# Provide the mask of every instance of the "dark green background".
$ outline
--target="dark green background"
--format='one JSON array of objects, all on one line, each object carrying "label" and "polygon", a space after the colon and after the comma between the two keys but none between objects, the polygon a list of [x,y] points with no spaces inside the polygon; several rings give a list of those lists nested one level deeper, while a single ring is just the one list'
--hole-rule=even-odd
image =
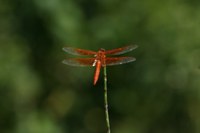
[{"label": "dark green background", "polygon": [[140,47],[125,55],[136,57],[138,61],[128,64],[110,67],[107,68],[108,80],[108,93],[110,117],[112,133],[200,133],[200,0],[167,0],[163,1],[157,0],[91,0],[0,0],[0,133],[106,133],[106,127],[104,114],[103,91],[103,78],[102,73],[96,86],[93,86],[93,78],[94,68],[86,67],[73,67],[62,64],[62,60],[67,57],[74,57],[63,52],[61,47],[68,46],[98,51],[99,48],[111,49],[131,44],[136,44]]}]

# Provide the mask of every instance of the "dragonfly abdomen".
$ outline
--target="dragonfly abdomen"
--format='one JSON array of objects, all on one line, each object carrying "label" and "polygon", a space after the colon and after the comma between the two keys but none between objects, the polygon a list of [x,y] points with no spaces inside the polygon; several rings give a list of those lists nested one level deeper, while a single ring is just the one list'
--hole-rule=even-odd
[{"label": "dragonfly abdomen", "polygon": [[100,72],[101,66],[101,61],[97,60],[96,65],[95,73],[94,78],[94,84],[93,82],[94,86],[98,80]]}]

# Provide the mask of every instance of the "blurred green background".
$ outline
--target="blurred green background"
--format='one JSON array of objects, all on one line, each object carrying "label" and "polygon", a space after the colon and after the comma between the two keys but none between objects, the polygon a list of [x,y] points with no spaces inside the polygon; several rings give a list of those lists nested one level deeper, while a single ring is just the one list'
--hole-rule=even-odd
[{"label": "blurred green background", "polygon": [[111,49],[120,47],[131,44],[137,44],[139,47],[135,50],[125,55],[137,57],[137,62],[107,68],[108,80],[108,95],[111,127],[112,133],[200,133],[200,15],[200,0],[170,0],[166,1],[152,0],[123,0],[26,0],[0,0],[0,133],[106,133],[106,128],[104,112],[103,92],[103,78],[102,73],[96,86],[93,86],[93,80],[94,68],[86,67],[73,67],[62,64],[62,60],[67,57],[74,57],[63,52],[61,47],[68,46],[98,51],[99,48]]}]

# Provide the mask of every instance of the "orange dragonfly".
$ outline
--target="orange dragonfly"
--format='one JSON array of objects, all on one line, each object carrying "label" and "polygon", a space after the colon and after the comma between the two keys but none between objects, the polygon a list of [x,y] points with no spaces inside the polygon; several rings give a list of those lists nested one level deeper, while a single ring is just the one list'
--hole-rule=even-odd
[{"label": "orange dragonfly", "polygon": [[137,60],[133,57],[107,57],[107,55],[118,55],[126,53],[133,50],[137,48],[137,45],[130,45],[124,47],[118,48],[111,50],[106,50],[101,48],[98,52],[76,48],[68,47],[64,47],[63,50],[68,53],[73,55],[77,55],[82,56],[80,55],[85,55],[89,56],[90,55],[94,57],[90,58],[68,58],[64,60],[63,59],[63,63],[68,65],[75,66],[91,66],[96,67],[93,84],[95,85],[98,80],[100,72],[101,67],[116,65],[118,65],[127,63]]}]

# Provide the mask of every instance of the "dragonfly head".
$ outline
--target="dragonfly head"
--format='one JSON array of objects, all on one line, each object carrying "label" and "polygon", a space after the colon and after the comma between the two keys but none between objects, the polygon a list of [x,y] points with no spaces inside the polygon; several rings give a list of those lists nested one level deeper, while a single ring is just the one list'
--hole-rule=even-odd
[{"label": "dragonfly head", "polygon": [[105,52],[105,49],[101,48],[100,49],[101,52]]}]

